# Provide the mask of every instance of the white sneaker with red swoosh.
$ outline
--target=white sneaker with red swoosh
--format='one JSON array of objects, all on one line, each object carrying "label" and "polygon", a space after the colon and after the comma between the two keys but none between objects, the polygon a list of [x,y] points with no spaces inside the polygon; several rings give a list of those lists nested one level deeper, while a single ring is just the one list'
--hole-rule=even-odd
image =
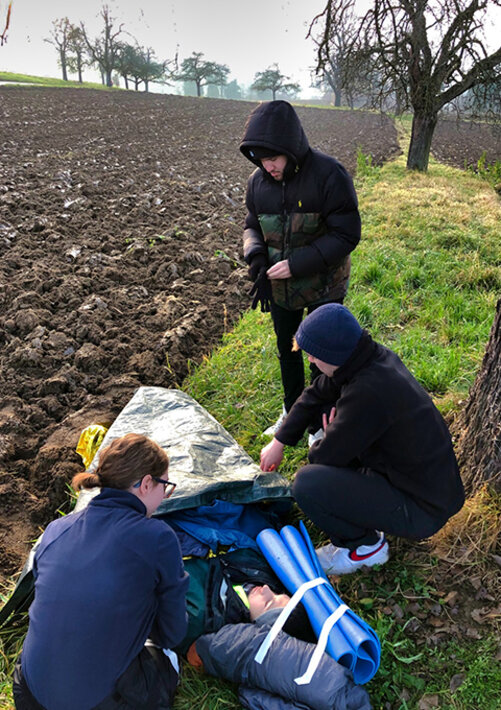
[{"label": "white sneaker with red swoosh", "polygon": [[383,533],[380,533],[380,538],[378,542],[372,545],[362,545],[351,551],[347,548],[337,547],[330,543],[317,549],[316,553],[321,566],[325,573],[329,575],[337,575],[350,574],[363,567],[371,567],[377,564],[381,565],[388,561],[389,557],[389,547]]}]

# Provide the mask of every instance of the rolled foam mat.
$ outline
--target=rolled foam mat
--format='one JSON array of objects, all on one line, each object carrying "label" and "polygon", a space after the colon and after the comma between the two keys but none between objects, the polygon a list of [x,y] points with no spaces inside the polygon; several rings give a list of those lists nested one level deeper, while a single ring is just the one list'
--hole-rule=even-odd
[{"label": "rolled foam mat", "polygon": [[311,580],[322,577],[326,582],[306,591],[302,601],[316,635],[320,636],[322,629],[330,617],[337,612],[342,612],[330,630],[325,648],[326,652],[340,664],[350,669],[357,684],[367,683],[377,671],[380,661],[380,642],[374,630],[356,614],[346,606],[327,579],[321,567],[304,524],[300,521],[300,532],[291,526],[285,526],[280,532],[270,529],[263,530],[257,537],[257,543],[271,567],[287,589],[292,594],[302,585]]}]

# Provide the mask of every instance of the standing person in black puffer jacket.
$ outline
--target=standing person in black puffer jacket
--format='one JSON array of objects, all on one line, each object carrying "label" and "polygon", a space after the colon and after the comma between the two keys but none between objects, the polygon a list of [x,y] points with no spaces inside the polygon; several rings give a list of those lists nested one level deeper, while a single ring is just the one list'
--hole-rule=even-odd
[{"label": "standing person in black puffer jacket", "polygon": [[[262,311],[271,311],[277,342],[284,396],[283,412],[277,423],[265,431],[273,435],[305,386],[302,354],[291,350],[292,338],[302,320],[305,308],[309,314],[322,303],[342,303],[347,290],[350,271],[350,253],[359,243],[361,226],[356,193],[351,178],[343,166],[334,158],[311,148],[294,108],[286,101],[272,101],[261,104],[250,114],[239,150],[258,167],[249,178],[246,201],[248,211],[243,238],[245,259],[249,267],[249,275],[254,284],[251,294],[255,294],[253,308],[260,302]],[[311,366],[311,381],[319,374],[318,368]]]}]

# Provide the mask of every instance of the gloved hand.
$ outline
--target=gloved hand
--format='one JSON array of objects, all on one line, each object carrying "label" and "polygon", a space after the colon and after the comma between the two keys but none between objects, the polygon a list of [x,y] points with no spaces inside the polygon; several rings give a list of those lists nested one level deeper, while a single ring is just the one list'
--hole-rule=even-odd
[{"label": "gloved hand", "polygon": [[251,306],[253,310],[257,308],[258,303],[260,304],[261,312],[269,312],[271,308],[272,295],[271,284],[266,274],[267,267],[263,266],[260,270],[252,288],[248,295],[254,296]]},{"label": "gloved hand", "polygon": [[268,265],[268,260],[266,254],[258,253],[252,257],[251,261],[248,268],[248,276],[251,281],[255,282],[261,269]]}]

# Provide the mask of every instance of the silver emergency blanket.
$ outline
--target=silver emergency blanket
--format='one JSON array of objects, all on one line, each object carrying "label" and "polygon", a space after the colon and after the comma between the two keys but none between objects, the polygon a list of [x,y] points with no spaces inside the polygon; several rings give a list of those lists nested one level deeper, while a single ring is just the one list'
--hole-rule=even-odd
[{"label": "silver emergency blanket", "polygon": [[177,484],[174,494],[157,508],[156,515],[212,503],[216,498],[239,504],[251,503],[268,499],[291,498],[289,483],[277,472],[264,473],[213,416],[191,397],[180,390],[157,387],[140,387],[109,429],[88,470],[92,471],[97,467],[99,452],[113,440],[131,432],[143,434],[154,440],[165,449],[169,457],[169,478]]},{"label": "silver emergency blanket", "polygon": [[[170,460],[168,477],[177,484],[175,493],[161,504],[154,515],[211,504],[216,499],[242,504],[268,500],[291,499],[290,487],[286,480],[277,473],[263,473],[247,454],[218,422],[195,400],[182,391],[157,387],[140,387],[109,429],[88,469],[92,471],[96,468],[100,451],[113,440],[130,432],[143,434],[156,441],[167,451]],[[31,572],[37,541],[33,547],[12,595],[0,611],[0,627],[11,617],[28,609],[33,594],[33,576]],[[81,510],[100,489],[81,490],[73,512]]]}]

